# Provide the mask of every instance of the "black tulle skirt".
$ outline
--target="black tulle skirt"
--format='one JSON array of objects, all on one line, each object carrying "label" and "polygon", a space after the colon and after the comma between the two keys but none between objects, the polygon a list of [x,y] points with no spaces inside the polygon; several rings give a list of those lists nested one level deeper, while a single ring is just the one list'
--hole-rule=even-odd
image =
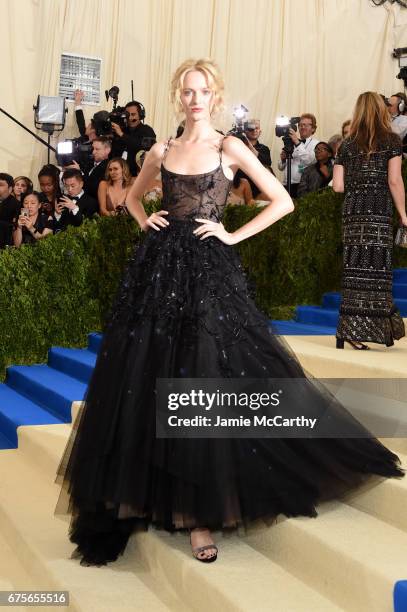
[{"label": "black tulle skirt", "polygon": [[[305,378],[300,364],[285,342],[270,330],[268,319],[256,308],[236,250],[213,238],[201,241],[193,235],[191,222],[172,220],[170,227],[157,232],[151,230],[130,259],[108,322],[84,406],[78,416],[58,470],[57,482],[63,485],[56,512],[72,512],[70,538],[77,546],[76,554],[84,564],[102,564],[115,559],[124,550],[130,533],[139,526],[146,527],[150,524],[172,531],[203,526],[213,529],[234,528],[258,519],[272,521],[278,514],[316,517],[316,505],[322,500],[335,498],[360,484],[369,476],[398,477],[404,475],[398,466],[398,458],[354,421],[355,437],[344,439],[158,439],[155,433],[155,387],[157,378]],[[326,400],[338,418],[349,419],[349,413],[327,394]],[[312,393],[301,396],[301,411],[305,414],[316,383],[309,381]]]}]

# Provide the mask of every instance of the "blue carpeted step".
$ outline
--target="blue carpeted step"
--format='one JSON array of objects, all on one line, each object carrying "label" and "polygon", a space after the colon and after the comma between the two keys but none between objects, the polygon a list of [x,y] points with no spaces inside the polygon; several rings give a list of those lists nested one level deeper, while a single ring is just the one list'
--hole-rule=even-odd
[{"label": "blue carpeted step", "polygon": [[393,272],[393,282],[403,283],[407,283],[407,268],[400,268],[398,269],[394,269]]},{"label": "blue carpeted step", "polygon": [[273,330],[278,334],[283,335],[335,335],[336,331],[336,327],[323,326],[299,323],[292,320],[284,321],[286,320],[273,320],[271,322]]},{"label": "blue carpeted step", "polygon": [[103,336],[99,333],[92,333],[88,334],[88,350],[93,352],[97,354],[99,350],[101,345]]},{"label": "blue carpeted step", "polygon": [[296,308],[296,313],[295,320],[299,323],[316,325],[321,326],[336,327],[337,325],[339,313],[337,309],[331,309],[323,308],[320,306],[300,306]]},{"label": "blue carpeted step", "polygon": [[341,301],[341,294],[338,292],[328,292],[323,295],[322,302],[322,306],[323,308],[334,309],[339,309],[339,308]]},{"label": "blue carpeted step", "polygon": [[22,395],[29,398],[34,402],[49,410],[65,422],[71,422],[71,405],[73,401],[79,401],[83,399],[86,391],[87,385],[70,376],[52,368],[46,365],[36,365],[32,366],[15,366],[7,368],[7,373],[6,384]]},{"label": "blue carpeted step", "polygon": [[394,612],[406,612],[407,608],[407,580],[400,580],[395,583],[393,596],[394,602]]},{"label": "blue carpeted step", "polygon": [[393,294],[394,298],[399,299],[407,299],[407,283],[394,283],[393,286]]},{"label": "blue carpeted step", "polygon": [[407,317],[407,299],[395,299],[394,301],[400,312],[400,315],[403,317]]},{"label": "blue carpeted step", "polygon": [[4,450],[16,448],[18,446],[17,445],[12,443],[7,437],[0,432],[0,450]]},{"label": "blue carpeted step", "polygon": [[5,384],[0,384],[0,432],[12,443],[14,448],[17,447],[17,427],[21,425],[36,425],[61,423],[62,420],[32,401],[26,397],[20,394]]},{"label": "blue carpeted step", "polygon": [[53,347],[48,354],[48,364],[50,367],[62,372],[84,383],[88,384],[94,368],[97,356],[94,352],[84,349],[71,349],[59,347]]}]

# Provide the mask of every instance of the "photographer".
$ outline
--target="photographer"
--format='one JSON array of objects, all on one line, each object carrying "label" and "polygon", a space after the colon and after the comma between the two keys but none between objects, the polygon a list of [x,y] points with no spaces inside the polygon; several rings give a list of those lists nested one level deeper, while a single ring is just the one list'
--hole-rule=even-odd
[{"label": "photographer", "polygon": [[260,162],[269,169],[271,169],[272,162],[271,161],[271,155],[269,147],[259,142],[259,138],[261,134],[260,120],[256,119],[251,119],[244,123],[244,131],[248,140],[257,153],[257,156]]},{"label": "photographer", "polygon": [[12,194],[14,184],[13,177],[6,173],[0,173],[0,248],[4,248],[4,247],[12,244],[12,235],[13,225],[16,221],[20,208],[20,204]]},{"label": "photographer", "polygon": [[[112,146],[111,141],[109,138],[102,136],[93,140],[92,145],[92,155],[94,163],[89,169],[84,169],[84,191],[95,200],[97,200],[97,196],[99,184],[104,178]],[[80,171],[81,169],[78,163],[75,160],[73,163],[66,167],[66,170],[75,170]]]},{"label": "photographer", "polygon": [[82,223],[84,218],[90,218],[98,212],[98,205],[96,200],[84,192],[84,182],[82,174],[78,169],[67,169],[63,175],[63,179],[65,190],[65,195],[61,196],[55,206],[54,219],[54,227],[56,232],[66,229],[69,225],[78,226]]},{"label": "photographer", "polygon": [[[249,147],[263,165],[274,174],[274,173],[271,167],[271,155],[269,147],[259,142],[259,138],[261,134],[260,120],[256,119],[251,119],[244,123],[244,133],[247,139]],[[260,191],[253,181],[246,175],[242,173],[241,178],[249,182],[250,187],[253,198],[259,197]],[[245,198],[249,198],[248,194]]]},{"label": "photographer", "polygon": [[[294,146],[294,150],[292,155],[291,170],[291,196],[295,198],[297,195],[298,186],[301,180],[301,176],[306,167],[316,162],[314,150],[319,141],[312,136],[316,130],[316,119],[314,115],[309,113],[305,113],[300,116],[300,120],[298,125],[299,129],[299,135],[292,127],[288,132]],[[283,184],[287,187],[287,170],[286,165],[287,155],[284,147],[279,157],[281,160],[278,165],[279,170],[284,170],[284,177]]]},{"label": "photographer", "polygon": [[127,124],[124,129],[117,123],[112,120],[111,125],[114,135],[112,154],[113,157],[123,157],[127,162],[132,176],[136,176],[138,171],[136,163],[136,156],[139,151],[144,150],[149,150],[156,141],[156,135],[152,127],[143,123],[145,115],[144,107],[138,102],[133,100],[127,103],[125,107]]},{"label": "photographer", "polygon": [[405,113],[407,112],[407,100],[406,95],[400,92],[391,96],[388,101],[388,110],[391,116],[391,130],[399,136],[403,143],[403,155],[406,151],[407,125],[407,117]]},{"label": "photographer", "polygon": [[18,218],[17,225],[13,233],[14,246],[19,247],[23,244],[32,244],[41,239],[53,233],[53,219],[45,213],[41,212],[40,194],[35,191],[29,194],[25,194],[20,214]]}]

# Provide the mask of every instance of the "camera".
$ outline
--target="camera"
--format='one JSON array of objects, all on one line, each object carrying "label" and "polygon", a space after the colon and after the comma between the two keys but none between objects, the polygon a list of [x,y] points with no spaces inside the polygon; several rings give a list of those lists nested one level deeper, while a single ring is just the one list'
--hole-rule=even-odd
[{"label": "camera", "polygon": [[249,111],[245,106],[241,104],[240,106],[234,108],[233,114],[235,121],[233,125],[231,130],[227,132],[227,135],[232,135],[240,139],[247,145],[248,141],[245,131],[248,122],[245,122],[244,119],[246,115]]},{"label": "camera", "polygon": [[293,117],[289,118],[282,115],[276,119],[275,133],[277,137],[289,137],[289,130],[292,129],[295,131],[297,131],[298,124],[300,120],[300,117]]},{"label": "camera", "polygon": [[92,119],[92,124],[98,137],[103,136],[115,136],[110,123],[118,124],[123,131],[127,126],[127,121],[128,113],[125,108],[117,105],[119,92],[119,88],[113,85],[110,89],[105,91],[106,101],[108,101],[111,97],[113,101],[113,108],[111,112],[105,111],[100,111],[95,114]]},{"label": "camera", "polygon": [[82,138],[71,139],[65,140],[57,144],[56,156],[58,164],[64,167],[70,165],[75,160],[81,167],[85,167],[93,162],[92,153],[92,143],[89,141],[83,142]]},{"label": "camera", "polygon": [[399,79],[403,80],[405,88],[406,86],[407,88],[407,66],[402,66],[400,69],[400,71],[396,78]]},{"label": "camera", "polygon": [[111,137],[115,135],[112,129],[111,122],[118,124],[123,131],[127,126],[127,111],[121,107],[117,107],[112,112],[104,111],[100,111],[95,114],[92,119],[92,124],[98,137],[102,136]]},{"label": "camera", "polygon": [[283,138],[284,145],[283,149],[287,154],[291,156],[294,149],[294,145],[292,141],[289,133],[291,128],[292,130],[297,131],[299,120],[300,122],[300,117],[288,117],[284,115],[277,117],[276,121],[275,132],[276,136]]}]

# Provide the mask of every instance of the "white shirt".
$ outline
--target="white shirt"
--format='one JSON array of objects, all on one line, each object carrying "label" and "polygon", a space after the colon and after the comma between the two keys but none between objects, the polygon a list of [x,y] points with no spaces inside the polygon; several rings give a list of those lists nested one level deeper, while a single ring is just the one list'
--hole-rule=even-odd
[{"label": "white shirt", "polygon": [[[311,136],[306,139],[305,143],[301,142],[298,146],[294,146],[291,165],[291,184],[297,184],[300,182],[302,173],[306,167],[311,165],[316,162],[314,150],[319,141],[318,139]],[[278,166],[279,170],[284,170],[284,175],[283,184],[287,185],[287,174],[286,161],[279,161]]]},{"label": "white shirt", "polygon": [[392,131],[398,135],[403,140],[407,133],[407,116],[399,114],[400,115],[397,115],[392,118],[391,127]]}]

